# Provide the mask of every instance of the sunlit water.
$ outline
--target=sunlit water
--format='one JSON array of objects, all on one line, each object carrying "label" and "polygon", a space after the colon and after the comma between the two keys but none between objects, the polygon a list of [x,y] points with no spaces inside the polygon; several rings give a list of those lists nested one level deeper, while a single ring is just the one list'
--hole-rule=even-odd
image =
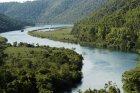
[{"label": "sunlit water", "polygon": [[[84,64],[82,69],[83,75],[82,83],[77,88],[73,88],[72,91],[72,93],[77,93],[78,90],[85,90],[90,88],[92,89],[96,88],[97,89],[104,88],[104,84],[110,81],[116,82],[116,83],[123,93],[122,88],[122,86],[121,77],[124,72],[125,71],[131,69],[135,67],[137,63],[136,58],[137,60],[138,55],[134,53],[123,52],[119,51],[113,51],[105,49],[100,49],[87,47],[83,47],[77,44],[63,43],[64,42],[55,41],[47,39],[38,38],[34,37],[28,35],[27,32],[33,30],[48,27],[55,27],[64,26],[62,25],[56,25],[54,26],[49,25],[45,26],[35,27],[26,28],[24,32],[18,31],[8,32],[0,34],[2,36],[7,38],[9,43],[12,43],[16,41],[19,42],[25,42],[33,44],[35,44],[39,43],[39,45],[48,45],[52,47],[63,47],[68,48],[70,49],[75,48],[75,51],[82,55],[84,58],[83,62]],[[48,31],[50,30],[45,30]]]}]

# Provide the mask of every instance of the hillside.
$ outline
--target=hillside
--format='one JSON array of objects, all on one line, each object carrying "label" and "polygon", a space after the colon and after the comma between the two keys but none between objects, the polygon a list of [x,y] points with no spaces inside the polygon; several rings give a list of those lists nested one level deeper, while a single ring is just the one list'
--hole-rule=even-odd
[{"label": "hillside", "polygon": [[98,10],[88,17],[76,23],[75,23],[72,33],[76,37],[81,41],[90,43],[94,43],[94,46],[109,48],[111,48],[121,50],[135,50],[140,48],[140,8],[140,1],[138,0],[114,0],[116,1],[112,2]]},{"label": "hillside", "polygon": [[92,12],[99,8],[103,5],[108,1],[113,1],[111,0],[37,0],[35,1],[30,1],[22,3],[15,2],[5,3],[0,3],[0,12],[11,17],[15,18],[19,20],[23,20],[28,22],[39,23],[73,23],[83,18]]},{"label": "hillside", "polygon": [[21,29],[25,26],[28,25],[32,25],[29,23],[18,21],[14,19],[8,17],[2,14],[0,14],[0,33],[3,32],[15,30]]}]

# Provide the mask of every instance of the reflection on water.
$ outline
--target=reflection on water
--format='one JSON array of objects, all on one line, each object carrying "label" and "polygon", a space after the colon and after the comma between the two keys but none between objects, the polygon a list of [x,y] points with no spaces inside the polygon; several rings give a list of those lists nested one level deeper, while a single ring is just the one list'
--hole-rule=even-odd
[{"label": "reflection on water", "polygon": [[[127,70],[131,69],[135,67],[137,63],[136,58],[137,60],[138,55],[134,53],[130,53],[117,51],[112,51],[105,49],[99,49],[95,48],[83,47],[77,44],[62,43],[62,42],[45,39],[38,38],[27,35],[27,32],[33,30],[40,28],[43,28],[41,27],[36,27],[32,28],[27,28],[24,32],[18,31],[16,31],[4,33],[0,34],[8,39],[8,42],[12,43],[16,41],[19,42],[35,43],[34,44],[38,43],[41,45],[48,45],[54,47],[63,47],[75,50],[77,52],[80,54],[82,54],[84,58],[83,62],[84,64],[82,69],[83,75],[82,83],[79,87],[72,90],[72,93],[76,93],[79,89],[84,90],[90,88],[97,88],[95,89],[103,88],[105,83],[109,81],[111,81],[116,82],[119,88],[123,87],[122,86],[121,77],[123,72]],[[50,27],[48,26],[42,26],[45,27]],[[61,25],[59,25],[59,26],[63,26]],[[58,28],[58,24],[57,26]]]}]

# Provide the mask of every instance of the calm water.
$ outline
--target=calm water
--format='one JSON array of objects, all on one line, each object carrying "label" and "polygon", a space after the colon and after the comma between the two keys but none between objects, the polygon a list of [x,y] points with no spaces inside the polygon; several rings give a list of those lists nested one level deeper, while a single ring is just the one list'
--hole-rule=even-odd
[{"label": "calm water", "polygon": [[[78,88],[72,89],[72,93],[76,93],[79,89],[84,90],[90,88],[94,88],[98,89],[100,88],[104,88],[104,84],[110,81],[116,82],[116,83],[120,89],[122,89],[122,85],[121,78],[123,72],[127,70],[131,69],[135,67],[137,63],[136,58],[137,60],[138,55],[134,53],[130,53],[117,51],[113,51],[105,49],[99,49],[95,48],[83,47],[77,44],[62,43],[62,42],[45,39],[38,38],[27,35],[28,30],[29,31],[46,27],[57,27],[62,26],[64,25],[59,25],[51,26],[50,25],[46,26],[34,27],[26,28],[24,32],[16,31],[4,33],[0,34],[2,36],[7,38],[9,43],[12,43],[16,41],[19,42],[35,43],[34,44],[38,43],[41,45],[48,45],[54,47],[63,47],[68,48],[70,49],[75,48],[75,51],[83,55],[84,59],[83,62],[84,64],[82,69],[83,75],[82,84],[77,87]],[[123,93],[123,91],[121,92]]]}]

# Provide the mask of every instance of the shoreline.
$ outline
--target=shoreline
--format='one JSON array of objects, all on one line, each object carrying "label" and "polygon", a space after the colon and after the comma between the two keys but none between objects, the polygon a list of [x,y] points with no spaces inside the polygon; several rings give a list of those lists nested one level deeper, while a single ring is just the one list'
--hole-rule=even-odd
[{"label": "shoreline", "polygon": [[[112,50],[116,51],[129,52],[140,54],[140,49],[134,50],[121,50],[108,47],[101,46],[96,44],[96,42],[83,42],[82,40],[82,42],[78,40],[79,39],[75,37],[70,33],[71,31],[69,30],[73,28],[68,29],[70,28],[61,27],[63,28],[52,30],[54,31],[41,31],[37,30],[33,31],[29,31],[27,34],[31,36],[41,38],[45,38],[56,41],[64,42],[65,43],[78,44],[82,46],[95,48],[106,49]],[[70,36],[74,37],[74,39],[65,37],[67,35],[65,34],[72,35]],[[62,36],[60,39],[59,36],[56,35],[60,35]],[[61,33],[61,32],[63,29],[64,31]],[[56,34],[59,33],[61,34]],[[64,32],[65,31],[67,32]]]}]

